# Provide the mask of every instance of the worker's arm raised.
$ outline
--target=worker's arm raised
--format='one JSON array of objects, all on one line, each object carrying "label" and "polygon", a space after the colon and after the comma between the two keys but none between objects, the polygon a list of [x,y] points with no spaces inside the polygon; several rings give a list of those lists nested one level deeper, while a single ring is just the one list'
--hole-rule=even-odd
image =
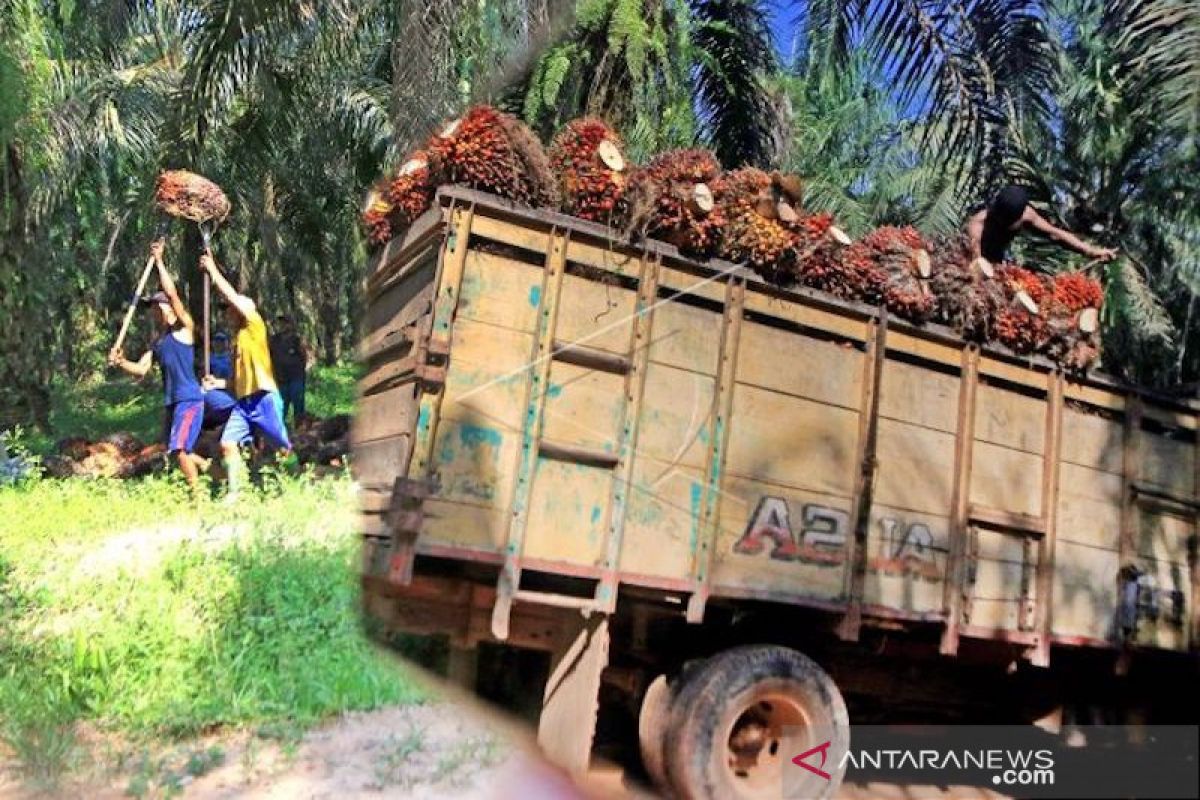
[{"label": "worker's arm raised", "polygon": [[971,252],[973,258],[977,258],[981,257],[982,236],[987,212],[986,209],[978,212],[969,217],[966,228],[970,240]]},{"label": "worker's arm raised", "polygon": [[1116,256],[1117,252],[1116,248],[1102,248],[1089,244],[1072,233],[1056,226],[1044,218],[1031,207],[1027,207],[1021,220],[1049,238],[1086,256],[1092,258],[1108,260]]},{"label": "worker's arm raised", "polygon": [[190,336],[194,335],[195,326],[192,317],[181,300],[174,282],[163,261],[164,241],[160,238],[151,245],[151,253],[155,260],[159,280],[163,291],[167,296],[170,302],[171,308]]},{"label": "worker's arm raised", "polygon": [[151,351],[146,351],[136,362],[126,359],[119,348],[114,348],[109,352],[108,363],[121,369],[127,373],[139,378],[144,377],[151,369],[153,356]]},{"label": "worker's arm raised", "polygon": [[244,316],[248,316],[256,312],[256,307],[253,301],[237,292],[221,272],[211,254],[205,253],[200,258],[201,269],[208,272],[212,279],[213,283],[224,298]]}]

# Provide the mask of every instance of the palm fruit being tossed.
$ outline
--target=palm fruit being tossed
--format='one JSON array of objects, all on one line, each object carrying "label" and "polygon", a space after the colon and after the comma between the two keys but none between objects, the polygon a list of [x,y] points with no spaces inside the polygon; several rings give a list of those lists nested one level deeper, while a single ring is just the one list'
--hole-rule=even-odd
[{"label": "palm fruit being tossed", "polygon": [[1005,263],[996,268],[995,277],[1005,292],[1005,302],[997,313],[994,328],[995,338],[1018,354],[1033,353],[1045,345],[1049,333],[1045,319],[1040,313],[1040,304],[1046,293],[1046,285],[1037,275],[1017,265]]},{"label": "palm fruit being tossed", "polygon": [[155,202],[160,209],[172,216],[184,218],[200,223],[207,222],[222,222],[230,213],[230,203],[223,191],[213,182],[197,174],[182,170],[167,170],[158,175],[155,188]]},{"label": "palm fruit being tossed", "polygon": [[625,192],[627,167],[620,137],[601,119],[590,117],[571,121],[554,137],[549,150],[550,167],[558,177],[562,211],[590,221],[610,223]]},{"label": "palm fruit being tossed", "polygon": [[675,245],[686,254],[704,257],[715,253],[724,223],[724,216],[714,190],[721,168],[715,157],[705,149],[674,150],[662,154],[632,175],[624,203],[627,232],[633,236],[657,238]]},{"label": "palm fruit being tossed", "polygon": [[973,257],[970,241],[965,235],[935,243],[931,251],[937,255],[930,279],[930,286],[936,301],[934,316],[936,320],[953,328],[969,341],[985,342],[992,338],[994,322],[999,312],[1006,304],[1005,292],[1001,283],[972,265]]},{"label": "palm fruit being tossed", "polygon": [[725,226],[718,251],[721,257],[747,265],[770,282],[785,285],[796,281],[797,235],[779,220],[777,209],[778,199],[774,191],[772,177],[762,170],[748,167],[725,174],[716,182],[716,191],[721,198],[720,209],[725,219]]},{"label": "palm fruit being tossed", "polygon": [[480,105],[472,108],[461,118],[448,123],[430,140],[425,149],[427,153],[439,166],[438,182],[457,184],[484,191],[526,204],[543,205],[556,194],[545,157],[535,138],[514,119],[490,106]]}]

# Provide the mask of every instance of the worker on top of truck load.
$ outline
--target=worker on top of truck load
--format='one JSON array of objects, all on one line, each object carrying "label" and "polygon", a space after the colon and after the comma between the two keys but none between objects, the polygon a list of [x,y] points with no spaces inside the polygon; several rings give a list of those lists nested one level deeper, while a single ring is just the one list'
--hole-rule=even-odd
[{"label": "worker on top of truck load", "polygon": [[[206,253],[200,259],[201,269],[210,275],[214,285],[227,302],[226,313],[228,325],[235,331],[233,364],[232,393],[236,402],[221,434],[221,447],[229,482],[229,498],[235,498],[240,488],[244,467],[239,450],[240,445],[250,443],[255,433],[261,435],[267,443],[278,450],[290,452],[291,446],[282,417],[282,410],[272,366],[266,325],[252,300],[237,292],[221,272],[212,256]],[[203,383],[205,389],[226,388],[227,381],[206,374]]]},{"label": "worker on top of truck load", "polygon": [[982,257],[994,265],[1006,260],[1009,246],[1019,232],[1030,229],[1036,231],[1060,244],[1091,258],[1107,260],[1115,257],[1117,250],[1113,248],[1104,248],[1091,245],[1073,234],[1052,224],[1030,206],[1027,190],[1019,186],[1009,185],[999,191],[989,205],[974,208],[966,226],[974,258]]},{"label": "worker on top of truck load", "polygon": [[149,349],[135,362],[126,359],[121,349],[114,347],[109,353],[107,362],[138,378],[148,374],[153,361],[157,361],[161,369],[164,391],[164,436],[168,452],[176,454],[180,469],[192,488],[196,489],[199,466],[205,461],[194,454],[194,450],[201,428],[204,407],[203,396],[194,368],[194,322],[180,299],[173,281],[163,262],[163,240],[152,243],[151,252],[157,269],[161,290],[140,301],[152,314],[157,334]]}]

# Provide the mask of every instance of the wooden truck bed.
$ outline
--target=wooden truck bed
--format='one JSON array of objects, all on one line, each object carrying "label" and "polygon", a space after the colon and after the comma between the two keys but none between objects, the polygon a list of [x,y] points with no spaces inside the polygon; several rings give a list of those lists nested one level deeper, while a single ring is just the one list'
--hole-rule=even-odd
[{"label": "wooden truck bed", "polygon": [[[462,599],[485,607],[492,637],[506,638],[513,604],[613,611],[619,594],[638,587],[677,602],[690,621],[702,620],[707,603],[750,599],[815,607],[837,615],[842,638],[854,639],[861,624],[913,622],[940,624],[942,653],[954,653],[965,636],[1027,645],[1035,663],[1048,663],[1051,644],[1188,650],[1195,640],[1194,564],[1197,500],[1197,405],[1120,385],[1102,376],[1070,381],[1047,362],[965,344],[946,328],[914,326],[806,289],[782,290],[725,261],[698,263],[655,241],[631,247],[600,226],[552,213],[526,210],[469,190],[445,188],[430,212],[379,255],[368,281],[360,408],[354,429],[354,466],[361,485],[367,585],[419,593],[417,559],[480,564],[484,592]],[[570,576],[569,588],[547,589],[546,576]]]}]

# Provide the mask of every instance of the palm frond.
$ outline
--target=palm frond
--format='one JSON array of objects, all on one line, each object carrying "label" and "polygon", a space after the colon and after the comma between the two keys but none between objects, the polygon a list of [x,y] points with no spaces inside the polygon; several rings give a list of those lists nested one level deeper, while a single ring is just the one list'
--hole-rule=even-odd
[{"label": "palm frond", "polygon": [[777,161],[777,130],[782,127],[778,108],[767,91],[764,78],[776,65],[766,17],[759,4],[750,0],[692,0],[692,13],[694,18],[692,39],[696,50],[706,55],[698,64],[694,77],[704,139],[724,165],[731,168],[744,165],[769,166]]}]

